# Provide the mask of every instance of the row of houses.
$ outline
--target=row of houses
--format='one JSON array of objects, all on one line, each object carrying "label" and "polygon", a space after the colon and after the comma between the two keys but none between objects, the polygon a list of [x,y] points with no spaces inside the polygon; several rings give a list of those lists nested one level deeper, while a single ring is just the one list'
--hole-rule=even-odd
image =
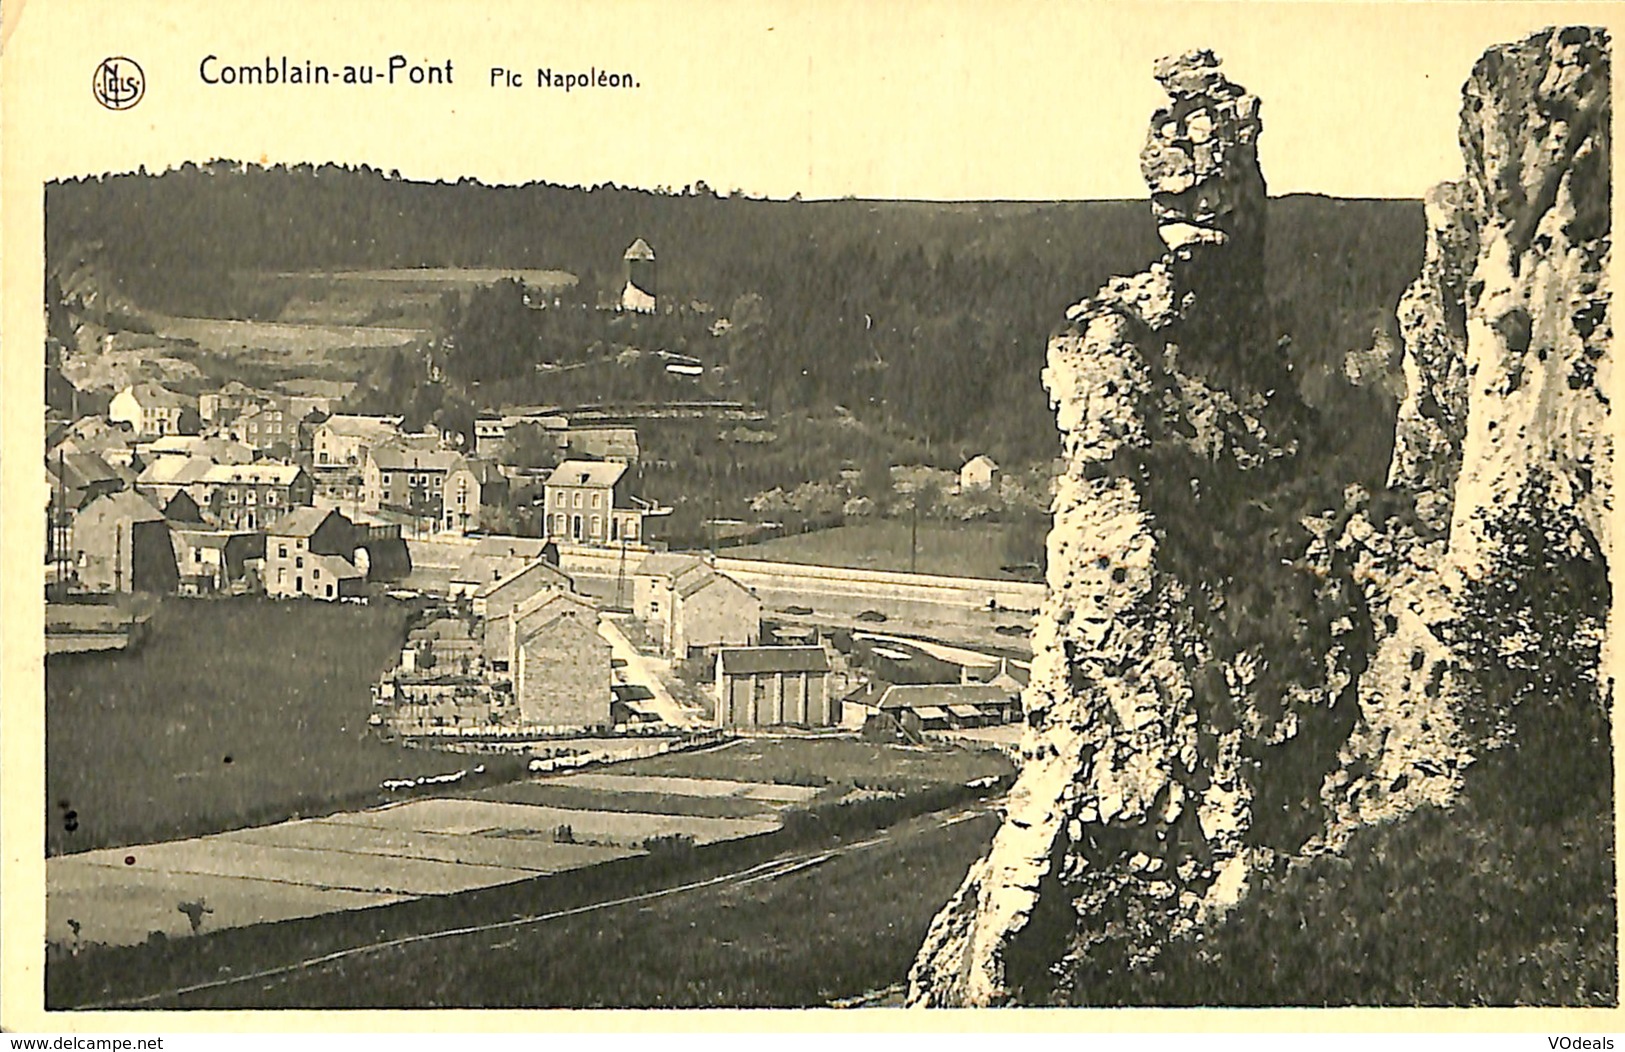
[{"label": "row of houses", "polygon": [[52,533],[50,556],[59,586],[86,592],[150,592],[202,595],[226,592],[261,592],[275,598],[308,598],[333,601],[360,595],[368,579],[391,579],[405,572],[408,559],[398,528],[357,524],[335,509],[292,508],[259,528],[220,527],[173,517],[136,489],[123,489],[95,496]]}]

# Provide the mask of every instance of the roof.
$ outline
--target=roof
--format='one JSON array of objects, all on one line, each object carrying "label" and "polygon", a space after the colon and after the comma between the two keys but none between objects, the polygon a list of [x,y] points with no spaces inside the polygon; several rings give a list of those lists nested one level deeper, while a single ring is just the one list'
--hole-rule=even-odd
[{"label": "roof", "polygon": [[500,471],[500,465],[491,459],[465,457],[462,464],[454,466],[451,470],[467,470],[482,486],[496,482],[506,483],[507,479]]},{"label": "roof", "polygon": [[204,481],[217,464],[209,457],[193,455],[181,456],[172,455],[158,457],[141,471],[136,481],[138,485],[154,485],[165,484],[184,485]]},{"label": "roof", "polygon": [[604,461],[564,460],[546,479],[545,486],[581,486],[612,487],[626,472],[626,464]]},{"label": "roof", "polygon": [[998,467],[997,463],[988,456],[984,454],[979,454],[966,462],[961,469],[962,471],[973,467],[984,467],[996,470]]},{"label": "roof", "polygon": [[597,635],[598,607],[589,601],[573,594],[548,589],[524,601],[510,613],[520,640],[528,640],[565,617],[574,617],[585,624],[602,643],[606,651],[611,644]]},{"label": "roof", "polygon": [[253,484],[290,485],[303,470],[297,465],[273,463],[236,464],[215,464],[199,480],[209,484],[242,483]]},{"label": "roof", "polygon": [[736,675],[769,672],[828,672],[830,668],[828,657],[822,646],[764,646],[754,647],[722,648],[718,652],[723,675]]},{"label": "roof", "polygon": [[643,237],[638,237],[628,248],[623,257],[627,260],[655,260],[655,253]]},{"label": "roof", "polygon": [[55,475],[59,466],[63,477],[59,481],[70,488],[77,488],[100,482],[121,480],[121,474],[97,454],[89,452],[63,454],[59,457],[52,457],[47,460],[47,470]]},{"label": "roof", "polygon": [[658,552],[647,556],[634,570],[634,576],[662,576],[673,580],[694,569],[707,565],[700,556],[682,553]]},{"label": "roof", "polygon": [[703,572],[692,573],[684,576],[677,589],[680,598],[688,598],[701,591],[714,585],[730,586],[754,598],[755,593],[738,581],[709,567],[705,567]]},{"label": "roof", "polygon": [[110,515],[116,518],[127,518],[134,522],[163,521],[164,517],[161,510],[145,497],[131,490],[121,490],[99,496],[82,508],[81,516],[101,514]]},{"label": "roof", "polygon": [[188,548],[208,548],[225,549],[232,538],[243,535],[235,532],[204,529],[190,529],[182,527],[174,527],[171,532],[173,537],[182,542]]},{"label": "roof", "polygon": [[356,437],[383,438],[396,434],[404,418],[397,416],[370,416],[350,414],[333,414],[319,427],[324,427],[335,433]]},{"label": "roof", "polygon": [[191,404],[189,399],[185,396],[154,383],[142,383],[130,387],[125,390],[134,397],[140,405],[171,407],[185,409]]},{"label": "roof", "polygon": [[[474,598],[481,599],[488,598],[499,589],[515,584],[523,577],[534,576],[546,579],[551,579],[571,590],[574,585],[573,579],[561,570],[542,559],[538,558],[482,584],[474,593]],[[464,578],[459,571],[458,581],[473,581],[477,578]]]},{"label": "roof", "polygon": [[458,465],[462,458],[460,454],[447,450],[425,450],[409,449],[398,445],[391,444],[374,447],[369,455],[374,464],[381,470],[449,471]]},{"label": "roof", "polygon": [[936,706],[946,708],[956,705],[969,705],[1003,703],[1010,701],[1014,695],[1009,690],[998,686],[979,684],[900,684],[889,686],[880,696],[879,707],[883,709],[919,709]]},{"label": "roof", "polygon": [[266,534],[273,536],[296,537],[308,537],[314,534],[330,516],[337,515],[344,518],[335,508],[300,507],[281,517],[267,527]]}]

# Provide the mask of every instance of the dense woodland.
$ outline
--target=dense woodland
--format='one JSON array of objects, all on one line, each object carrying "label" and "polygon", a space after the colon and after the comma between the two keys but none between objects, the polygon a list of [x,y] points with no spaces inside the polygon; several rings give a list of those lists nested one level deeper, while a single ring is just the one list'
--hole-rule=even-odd
[{"label": "dense woodland", "polygon": [[[916,438],[945,462],[978,450],[1011,464],[1039,462],[1054,454],[1054,429],[1039,378],[1046,338],[1066,309],[1114,273],[1133,273],[1161,250],[1144,202],[964,203],[764,200],[694,187],[679,191],[409,182],[369,168],[261,168],[223,162],[150,176],[143,173],[53,184],[47,191],[47,257],[54,272],[92,263],[125,302],[162,314],[276,319],[289,284],[255,280],[258,273],[343,268],[446,266],[561,269],[579,277],[553,310],[516,309],[515,289],[490,288],[443,305],[439,328],[466,358],[446,365],[453,380],[491,380],[456,415],[510,401],[577,401],[667,394],[722,393],[773,412],[848,410],[870,426]],[[1423,235],[1419,203],[1293,196],[1270,201],[1269,278],[1276,330],[1289,336],[1301,389],[1376,469],[1386,460],[1386,426],[1374,396],[1341,381],[1343,354],[1368,344],[1419,263]],[[641,235],[658,253],[659,294],[673,314],[634,320],[590,310],[620,289],[624,247]],[[447,395],[423,393],[407,362],[390,362],[371,379],[379,394],[445,402]],[[683,386],[658,366],[659,349],[691,354],[727,369]],[[544,361],[574,368],[525,373],[523,365]],[[723,317],[731,324],[719,337],[710,328]]]}]

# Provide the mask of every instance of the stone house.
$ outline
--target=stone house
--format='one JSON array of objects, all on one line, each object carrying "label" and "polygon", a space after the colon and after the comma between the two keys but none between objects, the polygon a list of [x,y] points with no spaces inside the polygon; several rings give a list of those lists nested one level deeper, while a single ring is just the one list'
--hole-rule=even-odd
[{"label": "stone house", "polygon": [[160,437],[173,434],[197,434],[201,428],[201,421],[192,400],[185,396],[154,383],[142,383],[126,387],[114,396],[109,404],[108,419],[114,422],[128,424],[138,437]]},{"label": "stone house", "polygon": [[760,643],[762,604],[755,593],[696,556],[656,552],[645,558],[635,571],[633,583],[633,614],[650,626],[663,652],[679,657],[697,657],[720,646],[747,647]]},{"label": "stone house", "polygon": [[362,474],[361,504],[366,511],[377,511],[386,508],[414,513],[439,521],[442,517],[444,488],[448,473],[463,460],[456,452],[441,450],[420,450],[392,444],[371,448],[365,458]]},{"label": "stone house", "polygon": [[544,534],[548,539],[564,542],[604,545],[637,542],[643,534],[643,519],[652,507],[630,493],[627,465],[606,461],[566,460],[549,474],[544,484]]},{"label": "stone house", "polygon": [[508,480],[500,471],[497,464],[492,460],[461,458],[446,474],[442,498],[443,528],[447,531],[465,534],[488,526],[492,510],[507,504],[509,489]]},{"label": "stone house", "polygon": [[[524,601],[499,620],[506,627],[495,641],[489,632],[494,621],[488,620],[485,647],[489,671],[494,675],[506,674],[512,683],[522,726],[541,728],[612,727],[611,645],[598,631],[599,610],[583,597],[547,590]],[[506,654],[493,650],[493,644],[506,642]]]},{"label": "stone house", "polygon": [[295,416],[287,398],[273,397],[241,413],[233,424],[233,430],[242,442],[256,451],[286,457],[299,447],[299,417]]},{"label": "stone house", "polygon": [[294,509],[311,505],[314,498],[314,483],[310,475],[297,465],[262,462],[246,465],[215,465],[204,474],[198,483],[205,495],[200,505],[212,521],[227,528],[252,530],[262,528]]},{"label": "stone house", "polygon": [[961,468],[959,474],[959,487],[961,494],[979,490],[990,490],[996,493],[1000,482],[1000,469],[996,462],[984,454],[980,454],[969,459]]},{"label": "stone house", "polygon": [[790,725],[815,727],[838,725],[842,711],[839,700],[831,697],[828,690],[829,660],[822,646],[794,646],[790,647],[726,647],[717,651],[715,670],[716,723],[719,727]]},{"label": "stone house", "polygon": [[544,560],[556,567],[558,560],[557,545],[541,539],[511,536],[490,536],[478,539],[454,572],[449,584],[449,594],[453,597],[470,596],[491,583],[510,575],[538,560]]},{"label": "stone house", "polygon": [[330,601],[362,593],[365,575],[354,563],[356,531],[354,524],[338,510],[301,507],[284,515],[265,529],[264,587],[267,595],[277,598],[313,598]]},{"label": "stone house", "polygon": [[471,594],[471,610],[477,616],[487,618],[500,618],[529,598],[544,591],[574,592],[574,580],[544,559],[538,558],[518,569],[483,584]]},{"label": "stone house", "polygon": [[167,593],[176,590],[179,576],[168,523],[159,509],[146,498],[130,489],[96,497],[74,515],[69,540],[70,573],[82,589],[100,592],[150,591]]},{"label": "stone house", "polygon": [[372,448],[400,438],[402,416],[369,416],[349,414],[334,414],[315,428],[312,438],[313,463],[317,468],[346,465],[360,468]]}]

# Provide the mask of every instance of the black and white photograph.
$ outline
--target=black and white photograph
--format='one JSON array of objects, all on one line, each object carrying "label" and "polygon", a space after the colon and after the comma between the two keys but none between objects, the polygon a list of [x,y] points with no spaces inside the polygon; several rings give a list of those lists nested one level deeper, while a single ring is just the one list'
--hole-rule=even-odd
[{"label": "black and white photograph", "polygon": [[899,1008],[1619,1008],[1612,594],[1611,12],[1586,4],[733,4],[469,5],[366,6],[194,7],[178,41],[114,20],[70,44],[60,33],[94,4],[10,12],[5,371],[7,970],[39,1003],[23,1029],[249,1009],[812,1009],[811,1022]]}]

